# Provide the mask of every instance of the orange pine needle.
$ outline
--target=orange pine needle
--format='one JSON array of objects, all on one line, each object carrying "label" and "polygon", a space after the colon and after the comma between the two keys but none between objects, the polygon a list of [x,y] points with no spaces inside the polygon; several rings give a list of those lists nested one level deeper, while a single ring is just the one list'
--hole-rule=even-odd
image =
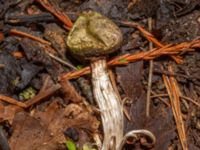
[{"label": "orange pine needle", "polygon": [[[172,76],[168,77],[165,75],[163,75],[163,79],[168,93],[169,95],[170,100],[174,117],[176,124],[179,137],[183,150],[188,150],[187,140],[185,130],[184,124],[180,107],[180,95],[181,95],[176,79]],[[173,73],[173,70],[171,66],[169,66],[168,69],[170,73]]]},{"label": "orange pine needle", "polygon": [[47,10],[55,16],[62,22],[64,23],[67,29],[71,29],[73,25],[73,24],[69,17],[58,10],[51,5],[48,0],[35,0],[38,2]]},{"label": "orange pine needle", "polygon": [[16,105],[23,108],[26,108],[26,104],[23,103],[18,101],[17,100],[10,97],[4,95],[0,95],[0,101],[3,101],[11,104]]},{"label": "orange pine needle", "polygon": [[[159,48],[145,51],[146,52],[142,52],[135,54],[127,54],[116,57],[109,61],[107,62],[108,66],[125,65],[131,62],[134,62],[142,60],[149,60],[154,59],[160,56],[167,55],[173,55],[182,52],[194,51],[195,48],[200,48],[200,40],[192,40],[194,41],[179,43],[181,44],[173,45],[169,44],[164,46],[163,48]],[[67,73],[63,73],[59,78],[61,80],[76,78],[82,75],[84,75],[90,73],[90,67],[86,67],[80,70]],[[119,61],[122,60],[124,61]]]},{"label": "orange pine needle", "polygon": [[[125,21],[121,21],[121,23],[128,26],[137,28],[142,34],[143,32],[143,36],[149,41],[153,43],[158,47],[160,48],[165,47],[165,45],[158,41],[153,35],[154,34],[152,34],[143,28],[140,24],[133,22]],[[183,62],[183,59],[182,61],[181,57],[171,55],[170,57],[171,57],[179,64]]]},{"label": "orange pine needle", "polygon": [[51,43],[45,40],[40,38],[27,33],[20,31],[16,29],[11,29],[10,32],[10,34],[14,34],[15,35],[29,38],[39,42],[43,44],[51,45]]}]

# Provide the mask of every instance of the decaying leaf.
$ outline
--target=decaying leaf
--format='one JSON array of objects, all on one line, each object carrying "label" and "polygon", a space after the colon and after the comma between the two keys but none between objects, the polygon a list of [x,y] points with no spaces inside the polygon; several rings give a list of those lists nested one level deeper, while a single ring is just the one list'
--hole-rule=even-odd
[{"label": "decaying leaf", "polygon": [[7,121],[9,121],[10,124],[12,124],[14,118],[16,113],[20,111],[21,110],[22,110],[20,107],[12,105],[4,106],[0,104],[0,122]]},{"label": "decaying leaf", "polygon": [[85,107],[74,104],[71,104],[63,108],[55,101],[49,105],[44,112],[36,110],[32,111],[31,115],[24,112],[17,113],[14,120],[13,125],[14,132],[9,140],[10,146],[12,150],[20,149],[21,150],[26,150],[32,147],[32,150],[48,150],[63,149],[65,146],[66,139],[64,135],[65,130],[70,127],[75,127],[81,131],[81,132],[85,131],[93,133],[96,132],[99,126],[99,121],[90,113],[89,113]]}]

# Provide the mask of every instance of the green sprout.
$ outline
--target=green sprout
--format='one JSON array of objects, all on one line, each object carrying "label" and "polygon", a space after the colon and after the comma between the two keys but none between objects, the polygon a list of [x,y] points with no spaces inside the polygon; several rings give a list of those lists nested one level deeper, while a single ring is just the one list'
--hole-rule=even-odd
[{"label": "green sprout", "polygon": [[76,150],[76,146],[74,142],[70,140],[67,140],[65,144],[68,150]]}]

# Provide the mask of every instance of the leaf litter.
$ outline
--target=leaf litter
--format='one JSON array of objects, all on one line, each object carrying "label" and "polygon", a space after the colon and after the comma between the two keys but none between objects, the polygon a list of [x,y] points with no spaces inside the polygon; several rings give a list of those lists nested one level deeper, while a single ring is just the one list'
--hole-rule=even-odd
[{"label": "leaf litter", "polygon": [[[94,0],[73,2],[69,1],[55,0],[49,0],[56,8],[56,12],[47,13],[41,23],[31,24],[30,23],[34,16],[30,16],[26,24],[27,15],[24,19],[24,26],[17,23],[1,20],[0,23],[0,33],[4,33],[0,41],[1,45],[0,62],[4,66],[0,68],[1,87],[0,92],[15,99],[19,99],[19,93],[29,86],[34,87],[37,91],[36,96],[42,93],[43,101],[40,99],[29,108],[25,109],[1,101],[0,106],[0,122],[5,123],[7,120],[13,129],[12,135],[7,135],[11,150],[20,149],[66,149],[65,144],[69,138],[72,131],[77,140],[75,144],[82,146],[89,141],[95,142],[95,135],[99,135],[101,140],[102,139],[98,109],[88,104],[87,100],[81,94],[87,97],[87,92],[82,92],[80,87],[75,80],[71,81],[67,81],[61,86],[61,90],[56,90],[51,96],[43,97],[46,90],[58,82],[57,77],[62,73],[69,70],[65,68],[47,55],[44,51],[47,51],[64,59],[67,52],[63,43],[64,39],[67,35],[63,34],[63,30],[68,26],[62,27],[61,23],[53,17],[59,10],[64,14],[57,14],[65,17],[66,13],[61,9],[69,10],[68,15],[76,18],[81,11],[91,9],[100,12],[114,20],[121,28],[125,35],[125,39],[122,50],[119,55],[137,53],[145,50],[147,45],[144,38],[139,33],[136,29],[122,26],[119,22],[122,20],[132,19],[137,21],[141,24],[146,25],[146,17],[152,17],[157,20],[152,31],[152,32],[162,43],[167,44],[183,42],[198,39],[199,33],[199,9],[198,0],[190,0],[189,2],[172,0],[168,1],[162,1],[156,0],[154,4],[149,0],[131,2],[119,0],[115,1],[98,1]],[[115,69],[117,84],[122,99],[129,99],[125,103],[125,108],[129,114],[131,120],[126,120],[124,131],[129,131],[133,129],[143,128],[152,131],[159,140],[152,149],[181,149],[181,144],[178,137],[172,109],[162,101],[170,102],[168,96],[162,97],[158,96],[167,94],[162,78],[163,74],[171,76],[167,68],[168,63],[172,64],[175,76],[183,96],[189,98],[198,103],[200,94],[199,73],[199,52],[190,51],[187,55],[183,52],[183,63],[178,65],[170,60],[172,58],[166,57],[158,58],[155,62],[156,66],[153,72],[153,79],[151,108],[151,117],[145,117],[145,105],[148,66],[144,60],[136,63],[129,63],[125,58],[120,58],[126,66],[117,66]],[[189,149],[199,149],[199,108],[187,100],[181,101],[180,107],[185,126],[188,145]],[[38,6],[40,0],[36,3],[20,1],[16,2],[9,1],[1,2],[5,7],[0,7],[1,19],[6,14],[7,19],[12,18],[12,16],[26,15],[26,7],[29,15],[33,15],[36,12],[42,12]],[[40,38],[44,37],[53,45],[54,51],[51,47],[29,39],[12,35],[8,35],[8,30],[14,27],[20,31],[36,36]],[[128,149],[147,149],[146,139],[142,139],[138,142],[129,142],[124,146]],[[58,27],[53,25],[49,27],[54,31],[58,29],[57,35],[43,35],[43,31],[48,32],[49,22],[57,23]],[[46,87],[41,77],[44,73],[50,76],[51,84]],[[67,59],[78,66],[80,64],[67,55]],[[87,86],[91,83],[87,75],[81,78],[87,81]],[[14,52],[20,52],[20,57],[15,57]],[[133,35],[137,40],[129,41]],[[51,40],[57,36],[57,42]],[[45,88],[39,92],[43,84]],[[57,45],[60,40],[63,45]],[[36,14],[36,18],[40,16],[40,14]],[[26,100],[21,102],[26,104]],[[68,131],[66,136],[64,131]],[[92,87],[86,89],[91,90]],[[91,93],[89,96],[92,99]],[[176,17],[173,16],[177,13]]]}]

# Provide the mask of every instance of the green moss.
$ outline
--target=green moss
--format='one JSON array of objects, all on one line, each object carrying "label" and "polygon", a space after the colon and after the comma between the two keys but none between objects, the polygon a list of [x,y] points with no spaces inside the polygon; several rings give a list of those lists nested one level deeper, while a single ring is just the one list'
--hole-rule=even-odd
[{"label": "green moss", "polygon": [[19,79],[21,78],[17,77],[15,79],[11,81],[11,83],[13,86],[17,86],[19,82]]},{"label": "green moss", "polygon": [[19,94],[20,99],[23,100],[27,100],[35,96],[36,94],[36,90],[31,87],[29,87],[25,89]]}]

